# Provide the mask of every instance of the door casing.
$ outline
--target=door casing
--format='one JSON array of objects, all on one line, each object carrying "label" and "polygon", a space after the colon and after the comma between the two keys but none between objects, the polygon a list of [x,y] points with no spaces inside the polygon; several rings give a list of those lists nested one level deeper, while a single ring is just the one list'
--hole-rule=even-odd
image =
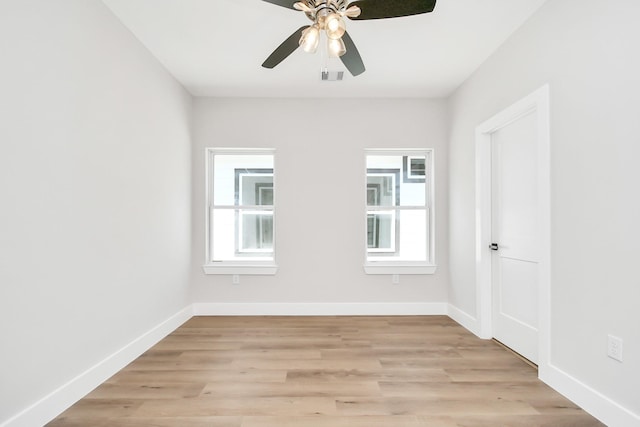
[{"label": "door casing", "polygon": [[521,117],[532,112],[536,114],[538,153],[538,189],[539,193],[538,210],[540,241],[539,286],[539,299],[538,316],[539,322],[538,347],[539,375],[543,376],[545,367],[549,365],[550,329],[550,143],[549,86],[545,85],[476,127],[476,248],[476,306],[478,326],[477,335],[488,340],[493,337],[492,313],[492,294],[491,251],[489,247],[491,240],[491,213],[492,209],[491,182],[491,134]]}]

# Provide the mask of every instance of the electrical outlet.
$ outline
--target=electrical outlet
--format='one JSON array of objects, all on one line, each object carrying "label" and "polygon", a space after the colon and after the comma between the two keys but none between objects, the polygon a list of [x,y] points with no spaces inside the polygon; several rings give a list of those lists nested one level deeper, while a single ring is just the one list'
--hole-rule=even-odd
[{"label": "electrical outlet", "polygon": [[240,283],[240,276],[238,274],[234,274],[232,277],[232,284],[234,284],[236,285]]},{"label": "electrical outlet", "polygon": [[399,274],[393,274],[392,277],[392,284],[399,284],[400,280]]},{"label": "electrical outlet", "polygon": [[621,362],[623,361],[623,341],[621,338],[610,335],[608,335],[607,355],[611,358]]}]

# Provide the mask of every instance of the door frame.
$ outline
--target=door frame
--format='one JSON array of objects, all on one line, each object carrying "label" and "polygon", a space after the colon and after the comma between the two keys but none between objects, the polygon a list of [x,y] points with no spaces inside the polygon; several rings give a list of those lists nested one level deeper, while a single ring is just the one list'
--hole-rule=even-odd
[{"label": "door frame", "polygon": [[549,85],[547,84],[500,112],[477,127],[475,136],[476,146],[476,234],[475,238],[476,272],[476,308],[478,324],[478,335],[485,339],[493,339],[491,252],[489,245],[491,241],[491,214],[492,206],[491,183],[491,134],[510,124],[525,115],[532,113],[536,114],[538,154],[538,206],[540,240],[538,333],[538,350],[539,376],[543,375],[543,371],[550,361],[549,349],[550,345],[550,191],[550,130]]}]

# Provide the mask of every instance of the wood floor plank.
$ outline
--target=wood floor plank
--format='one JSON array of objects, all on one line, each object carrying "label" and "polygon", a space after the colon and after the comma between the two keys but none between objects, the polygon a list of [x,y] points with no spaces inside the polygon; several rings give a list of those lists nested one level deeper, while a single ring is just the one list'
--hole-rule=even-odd
[{"label": "wood floor plank", "polygon": [[512,427],[603,427],[604,425],[589,415],[584,412],[580,414],[566,415],[541,415],[534,417],[528,417],[505,415],[477,415],[470,417],[461,417],[453,416],[453,420],[458,427],[495,427],[499,426]]},{"label": "wood floor plank", "polygon": [[446,416],[453,414],[466,415],[484,415],[488,414],[507,415],[536,416],[540,414],[529,403],[521,401],[495,400],[478,398],[474,399],[459,399],[453,400],[414,398],[356,398],[337,400],[336,404],[339,415],[399,415],[410,414],[431,416],[435,415]]},{"label": "wood floor plank", "polygon": [[111,378],[108,382],[115,383],[147,384],[157,382],[188,383],[199,383],[203,382],[207,383],[219,381],[224,382],[250,383],[259,382],[263,383],[268,382],[285,382],[287,375],[287,370],[232,369],[198,370],[170,370],[143,370],[142,371],[130,370],[122,371]]},{"label": "wood floor plank", "polygon": [[164,383],[156,382],[141,384],[122,384],[107,382],[90,393],[85,397],[88,399],[173,399],[190,398],[199,396],[205,387],[206,383]]},{"label": "wood floor plank", "polygon": [[485,369],[495,368],[497,364],[503,369],[518,369],[527,364],[514,356],[507,359],[502,359],[496,360],[489,357],[483,358],[468,359],[461,356],[459,357],[419,358],[393,359],[380,358],[380,363],[384,369],[452,369],[462,370]]},{"label": "wood floor plank", "polygon": [[369,358],[386,359],[404,359],[408,357],[419,358],[433,358],[460,357],[460,354],[455,350],[451,348],[398,348],[386,347],[382,348],[378,347],[376,348],[350,349],[330,349],[322,351],[322,358],[327,359]]},{"label": "wood floor plank", "polygon": [[155,350],[169,349],[192,350],[239,350],[242,348],[242,344],[237,342],[233,342],[201,340],[195,340],[193,341],[188,338],[184,338],[177,340],[162,341],[154,346]]},{"label": "wood floor plank", "polygon": [[288,381],[284,383],[255,383],[251,384],[233,383],[209,383],[201,391],[200,397],[220,398],[231,397],[237,398],[252,397],[323,397],[346,396],[382,396],[379,386],[377,381],[335,381],[327,382],[305,381]]},{"label": "wood floor plank", "polygon": [[229,317],[194,317],[48,424],[54,427],[140,427],[144,426],[225,427],[529,427],[602,427],[601,423],[540,381],[536,369],[492,341],[478,339],[446,316]]},{"label": "wood floor plank", "polygon": [[137,417],[173,417],[224,416],[268,415],[281,416],[328,415],[336,414],[336,404],[335,399],[327,397],[277,397],[245,398],[240,399],[226,398],[219,399],[213,398],[162,400],[147,400],[137,408],[132,416]]},{"label": "wood floor plank", "polygon": [[453,399],[463,400],[468,399],[477,399],[478,395],[486,399],[517,399],[528,401],[535,407],[535,402],[540,406],[544,406],[546,401],[561,404],[570,403],[557,393],[551,390],[545,385],[541,383],[532,384],[528,381],[518,382],[503,382],[498,386],[493,382],[444,382],[422,381],[409,382],[393,380],[395,381],[380,381],[379,385],[382,395],[386,397],[409,397],[421,396],[426,398]]},{"label": "wood floor plank", "polygon": [[183,361],[200,361],[204,362],[212,360],[259,359],[296,360],[315,360],[323,358],[321,350],[297,349],[239,349],[237,350],[201,350],[187,351],[178,356],[178,360]]},{"label": "wood floor plank", "polygon": [[169,370],[173,371],[178,370],[202,370],[227,369],[232,368],[233,359],[216,359],[194,360],[173,360],[169,361],[146,359],[147,360],[138,359],[123,369],[139,371],[144,370],[156,371]]},{"label": "wood floor plank", "polygon": [[97,419],[106,418],[114,418],[127,417],[133,414],[144,402],[144,400],[136,399],[90,399],[84,398],[77,402],[63,413],[60,418],[64,419],[85,418],[93,418]]},{"label": "wood floor plank", "polygon": [[535,370],[522,366],[505,369],[497,364],[492,368],[486,368],[454,369],[448,368],[444,370],[453,382],[487,382],[528,381],[536,383],[539,381]]},{"label": "wood floor plank", "polygon": [[376,358],[364,359],[364,358],[320,360],[294,360],[262,359],[256,358],[254,359],[235,359],[231,364],[231,368],[254,369],[302,369],[313,370],[336,369],[377,369],[381,368],[380,362]]},{"label": "wood floor plank", "polygon": [[60,418],[48,424],[48,427],[148,427],[242,427],[242,417],[222,416],[215,416],[211,417],[177,417],[165,418],[149,417],[127,418],[122,417],[118,418],[80,418],[66,419]]},{"label": "wood floor plank", "polygon": [[410,415],[406,416],[331,416],[330,421],[325,417],[244,417],[241,427],[457,427],[456,423],[449,417],[424,417]]},{"label": "wood floor plank", "polygon": [[392,381],[400,381],[404,384],[411,382],[426,382],[431,383],[450,382],[451,380],[444,370],[439,368],[394,369],[381,369],[367,370],[363,369],[347,370],[336,369],[314,370],[294,369],[287,372],[287,381],[307,381],[311,380],[320,382],[327,381]]}]

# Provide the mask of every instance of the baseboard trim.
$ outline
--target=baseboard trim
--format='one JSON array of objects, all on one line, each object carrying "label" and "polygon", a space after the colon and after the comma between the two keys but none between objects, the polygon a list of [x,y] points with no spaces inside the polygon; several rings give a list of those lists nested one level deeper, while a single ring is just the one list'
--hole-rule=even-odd
[{"label": "baseboard trim", "polygon": [[539,372],[540,379],[561,394],[569,399],[606,425],[615,426],[640,427],[640,415],[634,413],[624,407],[555,366],[551,365],[541,366]]},{"label": "baseboard trim", "polygon": [[369,315],[447,315],[447,303],[442,303],[194,303],[194,315],[216,315],[220,316],[227,315],[250,316],[306,316]]},{"label": "baseboard trim", "polygon": [[172,316],[123,347],[92,367],[61,386],[19,413],[2,423],[0,427],[29,427],[43,425],[49,422],[96,387],[105,381],[181,325],[193,316],[193,309],[190,305]]},{"label": "baseboard trim", "polygon": [[448,316],[469,331],[480,338],[479,330],[480,332],[479,320],[458,308],[448,303]]}]

